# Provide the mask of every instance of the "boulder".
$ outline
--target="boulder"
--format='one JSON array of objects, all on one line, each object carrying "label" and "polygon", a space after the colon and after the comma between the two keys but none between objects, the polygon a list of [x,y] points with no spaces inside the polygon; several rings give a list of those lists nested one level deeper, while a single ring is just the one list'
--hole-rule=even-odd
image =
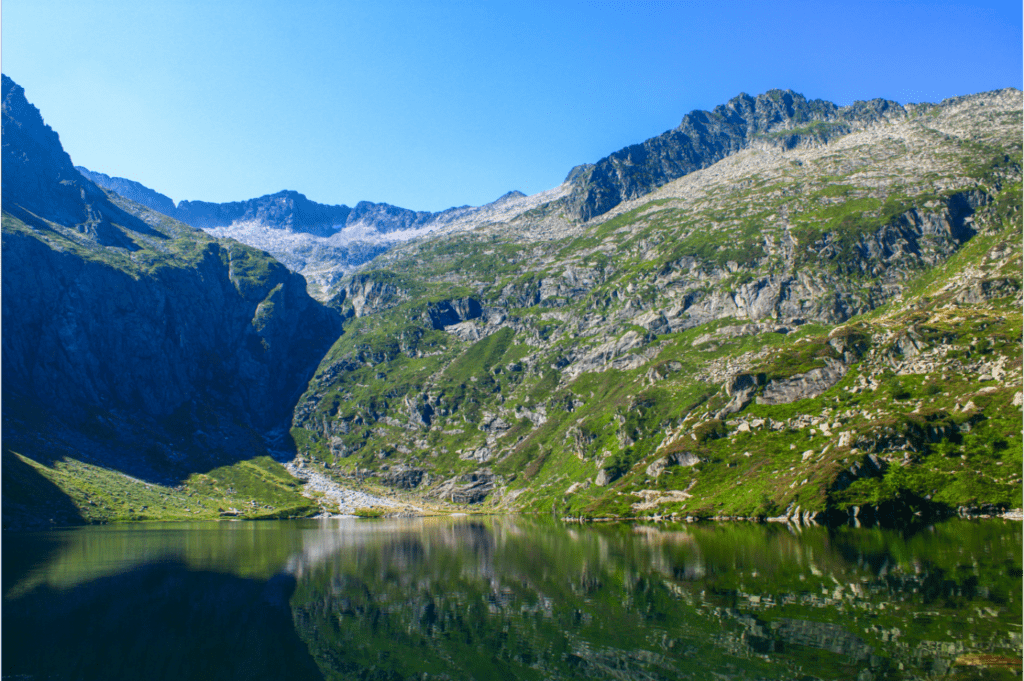
[{"label": "boulder", "polygon": [[696,455],[686,451],[679,451],[658,459],[648,466],[645,473],[650,477],[657,477],[668,468],[673,466],[688,467],[695,465],[701,461]]},{"label": "boulder", "polygon": [[840,362],[832,360],[827,360],[826,366],[782,379],[774,379],[768,382],[761,395],[756,398],[757,404],[771,405],[788,404],[799,400],[817,397],[834,385],[844,376],[847,370],[846,366]]},{"label": "boulder", "polygon": [[468,504],[481,503],[494,488],[495,480],[493,473],[487,469],[481,469],[476,471],[459,476],[455,476],[446,481],[434,491],[433,496],[455,503]]}]

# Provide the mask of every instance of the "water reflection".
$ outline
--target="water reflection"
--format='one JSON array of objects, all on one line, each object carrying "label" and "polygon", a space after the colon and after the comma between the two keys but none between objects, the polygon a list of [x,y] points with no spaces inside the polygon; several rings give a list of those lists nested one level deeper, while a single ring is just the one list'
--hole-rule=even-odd
[{"label": "water reflection", "polygon": [[[748,524],[564,526],[531,518],[344,520],[83,529],[44,537],[50,545],[32,548],[41,536],[5,537],[5,557],[14,541],[40,557],[34,565],[4,566],[4,672],[63,678],[157,678],[166,643],[193,662],[175,666],[175,679],[198,673],[209,656],[266,672],[265,678],[294,667],[293,678],[542,679],[817,678],[822,679],[1021,678],[1021,527],[1020,523],[952,521],[906,537],[888,530],[792,528]],[[122,666],[104,669],[100,652],[105,651]]]}]

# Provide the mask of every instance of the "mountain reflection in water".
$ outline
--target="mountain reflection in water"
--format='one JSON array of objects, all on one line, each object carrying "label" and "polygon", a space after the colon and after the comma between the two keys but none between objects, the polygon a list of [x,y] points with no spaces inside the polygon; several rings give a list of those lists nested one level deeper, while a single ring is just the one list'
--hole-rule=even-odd
[{"label": "mountain reflection in water", "polygon": [[94,527],[56,533],[4,536],[3,678],[128,679],[253,678],[398,679],[894,679],[1021,678],[1021,523],[952,521],[906,536],[887,530],[804,528],[749,524],[567,526],[531,517],[300,521]]}]

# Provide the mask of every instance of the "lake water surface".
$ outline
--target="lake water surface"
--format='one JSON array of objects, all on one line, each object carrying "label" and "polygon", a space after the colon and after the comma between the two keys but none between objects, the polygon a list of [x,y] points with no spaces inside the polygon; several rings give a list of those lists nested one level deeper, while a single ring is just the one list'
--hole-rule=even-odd
[{"label": "lake water surface", "polygon": [[2,676],[6,679],[839,679],[1021,679],[1022,523],[954,520],[906,533],[880,529],[795,527],[747,523],[566,525],[530,517],[448,518],[121,525],[3,536]]}]

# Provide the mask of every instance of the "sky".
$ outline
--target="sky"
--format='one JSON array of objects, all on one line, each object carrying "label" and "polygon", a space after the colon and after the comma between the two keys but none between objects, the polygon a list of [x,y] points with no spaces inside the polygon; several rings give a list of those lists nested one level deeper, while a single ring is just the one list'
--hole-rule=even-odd
[{"label": "sky", "polygon": [[238,201],[292,188],[321,203],[353,205],[362,199],[430,212],[460,205],[482,205],[513,189],[532,194],[559,185],[571,168],[674,128],[688,111],[713,108],[739,94],[785,88],[842,105],[879,96],[902,103],[929,101],[1006,87],[1022,88],[1022,2],[963,2],[875,0],[795,2],[608,1],[604,2],[375,1],[149,0],[4,0],[0,9],[0,64],[58,133],[73,162],[95,171],[133,179],[176,200]]}]

